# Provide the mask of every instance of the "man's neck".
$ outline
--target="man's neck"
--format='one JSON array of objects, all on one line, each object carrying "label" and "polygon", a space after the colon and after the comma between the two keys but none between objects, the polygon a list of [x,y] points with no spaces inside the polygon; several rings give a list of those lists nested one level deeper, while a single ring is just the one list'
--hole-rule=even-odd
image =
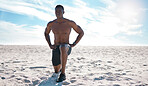
[{"label": "man's neck", "polygon": [[63,17],[61,18],[57,18],[56,22],[59,23],[63,23],[64,21],[63,22],[64,18]]},{"label": "man's neck", "polygon": [[57,18],[57,22],[63,21],[64,18],[63,17],[61,18]]}]

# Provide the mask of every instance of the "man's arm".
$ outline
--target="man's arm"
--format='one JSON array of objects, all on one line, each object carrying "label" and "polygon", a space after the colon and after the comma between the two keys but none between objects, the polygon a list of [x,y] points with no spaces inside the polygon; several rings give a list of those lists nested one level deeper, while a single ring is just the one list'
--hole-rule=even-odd
[{"label": "man's arm", "polygon": [[53,49],[54,47],[51,43],[50,39],[50,35],[49,34],[51,30],[52,22],[49,22],[47,25],[47,26],[44,33],[45,37],[46,40],[50,48]]},{"label": "man's arm", "polygon": [[74,30],[78,33],[78,35],[76,39],[72,45],[70,46],[73,47],[80,41],[84,34],[84,32],[78,24],[77,26],[75,22],[71,22],[71,25]]}]

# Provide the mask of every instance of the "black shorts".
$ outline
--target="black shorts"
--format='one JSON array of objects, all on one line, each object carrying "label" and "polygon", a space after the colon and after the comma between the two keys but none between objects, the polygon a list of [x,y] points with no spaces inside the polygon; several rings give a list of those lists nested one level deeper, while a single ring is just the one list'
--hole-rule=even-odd
[{"label": "black shorts", "polygon": [[[53,49],[52,52],[52,62],[53,66],[57,66],[57,65],[61,64],[60,55],[60,51],[59,46],[61,45],[56,46],[56,49]],[[68,53],[69,56],[71,52],[71,50],[72,48],[69,46],[69,49],[67,53]]]}]

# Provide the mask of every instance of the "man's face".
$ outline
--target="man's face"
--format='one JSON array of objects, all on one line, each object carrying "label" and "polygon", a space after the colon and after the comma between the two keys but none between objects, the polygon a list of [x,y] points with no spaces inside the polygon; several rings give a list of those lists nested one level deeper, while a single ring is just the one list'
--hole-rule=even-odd
[{"label": "man's face", "polygon": [[62,18],[64,13],[64,10],[60,7],[55,9],[55,13],[57,18]]}]

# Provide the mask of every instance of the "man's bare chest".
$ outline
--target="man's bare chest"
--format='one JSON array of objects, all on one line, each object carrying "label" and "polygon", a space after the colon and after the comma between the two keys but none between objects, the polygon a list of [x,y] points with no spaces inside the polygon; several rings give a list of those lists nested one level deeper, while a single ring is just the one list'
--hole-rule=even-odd
[{"label": "man's bare chest", "polygon": [[71,26],[70,28],[69,24],[65,23],[59,24],[60,23],[55,23],[54,25],[53,23],[52,29],[53,33],[67,33],[71,31]]}]

